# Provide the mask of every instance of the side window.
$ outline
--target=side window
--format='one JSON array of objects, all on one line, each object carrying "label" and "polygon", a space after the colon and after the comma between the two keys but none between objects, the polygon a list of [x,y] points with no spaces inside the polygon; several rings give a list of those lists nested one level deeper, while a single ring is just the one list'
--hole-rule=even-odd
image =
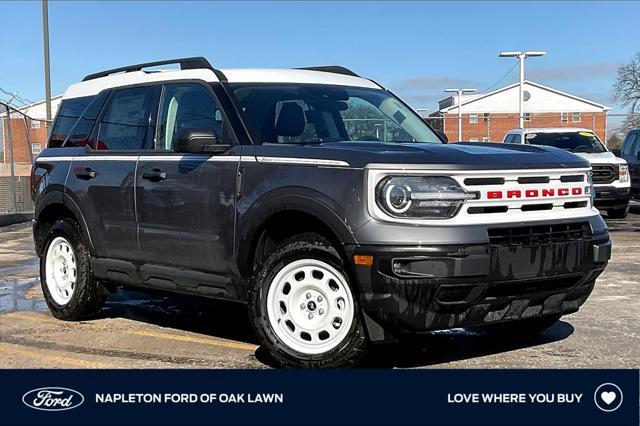
[{"label": "side window", "polygon": [[159,123],[155,146],[156,150],[172,150],[175,143],[175,137],[179,131],[186,129],[213,129],[222,144],[227,137],[223,134],[228,126],[223,126],[223,117],[220,107],[211,93],[206,87],[196,83],[186,83],[184,84],[174,84],[165,86],[160,104]]},{"label": "side window", "polygon": [[508,144],[512,143],[513,137],[513,135],[511,134],[507,134],[505,138],[503,142],[503,143]]},{"label": "side window", "polygon": [[624,143],[623,148],[621,155],[626,156],[633,156],[637,152],[636,147],[639,146],[638,142],[640,133],[630,133]]},{"label": "side window", "polygon": [[102,150],[139,150],[145,148],[150,129],[149,117],[153,108],[154,92],[154,87],[136,87],[114,91],[109,100],[109,104],[99,123],[96,148]]},{"label": "side window", "polygon": [[521,142],[521,135],[519,134],[515,134],[514,133],[513,138],[511,143],[518,144],[522,143]]},{"label": "side window", "polygon": [[49,147],[60,147],[67,137],[72,128],[87,106],[94,97],[90,96],[89,97],[73,98],[63,100],[61,104],[52,129],[49,141]]}]

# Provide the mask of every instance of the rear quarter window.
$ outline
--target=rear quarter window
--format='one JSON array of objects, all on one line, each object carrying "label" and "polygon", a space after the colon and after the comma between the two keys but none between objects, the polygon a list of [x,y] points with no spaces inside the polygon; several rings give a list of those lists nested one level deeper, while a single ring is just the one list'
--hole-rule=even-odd
[{"label": "rear quarter window", "polygon": [[74,125],[85,109],[89,104],[93,98],[93,96],[88,96],[86,97],[67,99],[62,101],[52,129],[51,135],[49,141],[48,147],[52,148],[61,146],[66,139]]}]

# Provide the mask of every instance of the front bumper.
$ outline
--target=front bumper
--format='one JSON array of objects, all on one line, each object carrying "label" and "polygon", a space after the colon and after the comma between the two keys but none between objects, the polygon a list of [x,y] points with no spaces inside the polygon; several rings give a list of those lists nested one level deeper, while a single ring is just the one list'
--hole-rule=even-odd
[{"label": "front bumper", "polygon": [[[505,226],[488,230],[488,242],[484,244],[450,244],[434,246],[386,246],[372,245],[352,247],[351,254],[374,255],[374,264],[370,266],[353,266],[360,289],[360,299],[372,340],[388,340],[388,333],[394,336],[451,328],[473,326],[555,314],[565,314],[577,311],[591,293],[596,279],[606,266],[611,254],[611,243],[605,228],[594,231],[588,220],[580,224],[585,232],[580,235],[565,224],[538,224],[517,229],[529,229],[530,236]],[[572,233],[564,235],[560,231],[564,226]],[[545,226],[549,229],[549,237],[544,237]],[[372,332],[376,328],[383,333]]]},{"label": "front bumper", "polygon": [[630,187],[620,188],[612,186],[594,186],[595,195],[594,206],[599,209],[610,209],[625,208],[630,199]]}]

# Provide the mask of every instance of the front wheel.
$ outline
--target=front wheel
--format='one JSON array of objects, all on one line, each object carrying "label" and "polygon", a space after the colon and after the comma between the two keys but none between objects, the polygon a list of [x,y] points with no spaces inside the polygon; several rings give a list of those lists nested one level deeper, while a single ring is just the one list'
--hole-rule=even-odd
[{"label": "front wheel", "polygon": [[360,318],[359,306],[341,259],[334,247],[326,239],[314,234],[301,234],[284,242],[269,256],[258,272],[251,303],[252,322],[259,340],[278,364],[283,367],[331,368],[354,366],[364,357],[368,343]]}]

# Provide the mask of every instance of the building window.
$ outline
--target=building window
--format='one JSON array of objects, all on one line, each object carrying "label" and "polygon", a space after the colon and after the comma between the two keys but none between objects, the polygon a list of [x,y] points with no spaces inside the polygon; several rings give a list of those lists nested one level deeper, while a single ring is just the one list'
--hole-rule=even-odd
[{"label": "building window", "polygon": [[478,138],[470,138],[469,141],[472,142],[478,142]]},{"label": "building window", "polygon": [[568,112],[562,112],[561,115],[561,122],[568,122]]},{"label": "building window", "polygon": [[478,114],[470,114],[469,117],[469,123],[476,124],[474,123],[478,123]]},{"label": "building window", "polygon": [[526,122],[530,122],[531,120],[531,113],[524,113],[524,121]]},{"label": "building window", "polygon": [[483,137],[482,140],[484,142],[489,142],[489,138],[487,137]]},{"label": "building window", "polygon": [[581,122],[581,113],[579,112],[576,112],[572,113],[572,122]]},{"label": "building window", "polygon": [[32,154],[35,155],[39,155],[41,152],[41,144],[39,143],[33,143],[32,146]]},{"label": "building window", "polygon": [[39,120],[31,120],[31,128],[34,129],[39,129],[41,126],[41,124]]},{"label": "building window", "polygon": [[489,122],[490,114],[488,113],[484,113],[483,115],[483,119],[484,123],[488,123]]}]

